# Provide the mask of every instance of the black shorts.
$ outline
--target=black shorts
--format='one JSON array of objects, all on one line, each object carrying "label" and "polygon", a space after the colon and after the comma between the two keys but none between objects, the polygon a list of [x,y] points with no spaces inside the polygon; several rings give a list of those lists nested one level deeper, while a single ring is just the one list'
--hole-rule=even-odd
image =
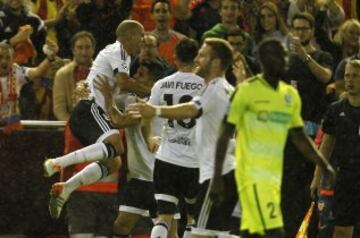
[{"label": "black shorts", "polygon": [[174,214],[178,211],[177,207],[179,200],[184,199],[185,203],[191,206],[195,204],[197,195],[199,189],[199,185],[198,181],[199,177],[199,168],[189,168],[176,165],[169,163],[156,159],[155,161],[154,174],[155,198],[158,204],[158,210],[159,214]]},{"label": "black shorts", "polygon": [[108,118],[102,108],[96,104],[93,100],[81,100],[75,107],[70,117],[69,121],[69,125],[72,132],[77,139],[85,146],[96,143],[96,142],[100,142],[104,139],[113,134],[118,134],[119,132],[110,122]]},{"label": "black shorts", "polygon": [[117,215],[117,193],[104,193],[90,192],[74,191],[70,197],[67,203],[66,208],[70,234],[89,233],[93,233],[99,236],[112,236],[112,229],[114,221]]},{"label": "black shorts", "polygon": [[234,174],[234,169],[228,173],[222,176],[224,183],[225,193],[226,195],[224,200],[220,205],[214,206],[209,196],[209,186],[210,180],[207,180],[201,184],[201,188],[199,193],[195,207],[196,215],[195,213],[196,222],[197,220],[196,228],[204,230],[225,231],[231,231],[231,220],[232,214],[239,200],[237,190]]},{"label": "black shorts", "polygon": [[335,219],[335,224],[338,226],[353,226],[360,222],[360,170],[357,168],[352,169],[348,169],[340,168],[338,170],[336,182],[335,187],[334,204],[333,204]]},{"label": "black shorts", "polygon": [[149,216],[155,219],[157,210],[156,202],[154,196],[154,186],[152,182],[132,178],[126,185],[122,192],[121,191],[122,200],[120,204],[119,211],[121,211],[136,214],[143,216]]}]

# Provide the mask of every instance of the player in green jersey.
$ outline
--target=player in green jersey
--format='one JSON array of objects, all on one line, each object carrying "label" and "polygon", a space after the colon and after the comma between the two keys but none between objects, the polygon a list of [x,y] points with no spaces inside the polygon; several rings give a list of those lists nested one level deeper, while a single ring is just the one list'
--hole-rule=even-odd
[{"label": "player in green jersey", "polygon": [[271,39],[263,42],[259,48],[259,54],[262,67],[264,73],[256,76],[239,85],[232,97],[231,106],[223,124],[223,128],[217,144],[215,167],[212,185],[211,196],[215,202],[222,200],[224,195],[221,177],[222,166],[228,142],[236,129],[236,179],[242,211],[241,237],[248,238],[262,237],[271,238],[279,238],[284,237],[282,215],[280,205],[280,194],[283,164],[283,152],[286,139],[289,133],[293,141],[306,158],[310,159],[317,163],[329,177],[334,178],[335,172],[331,166],[315,148],[313,144],[303,131],[303,122],[301,116],[301,101],[296,89],[281,80],[286,70],[287,60],[287,54],[282,44],[278,40]]}]

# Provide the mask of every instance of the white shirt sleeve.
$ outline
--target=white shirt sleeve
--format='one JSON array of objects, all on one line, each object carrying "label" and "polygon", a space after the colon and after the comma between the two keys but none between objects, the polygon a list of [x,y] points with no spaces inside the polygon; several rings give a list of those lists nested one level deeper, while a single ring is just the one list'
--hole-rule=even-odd
[{"label": "white shirt sleeve", "polygon": [[153,105],[160,105],[160,94],[161,96],[160,88],[159,88],[161,84],[159,82],[161,81],[158,81],[152,88],[151,90],[151,94],[149,99],[149,103]]},{"label": "white shirt sleeve", "polygon": [[215,87],[212,85],[208,85],[207,87],[202,94],[193,98],[192,102],[194,102],[197,109],[203,113],[206,113],[214,107],[214,103],[216,103],[216,99],[217,95],[215,91]]}]

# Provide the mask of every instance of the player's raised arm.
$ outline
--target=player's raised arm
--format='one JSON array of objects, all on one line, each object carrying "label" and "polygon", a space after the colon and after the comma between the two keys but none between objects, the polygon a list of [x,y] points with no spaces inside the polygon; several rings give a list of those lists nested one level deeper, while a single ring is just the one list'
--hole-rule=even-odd
[{"label": "player's raised arm", "polygon": [[105,76],[102,76],[98,75],[97,78],[94,83],[95,83],[95,87],[101,92],[104,97],[105,103],[105,105],[109,118],[115,127],[121,128],[132,125],[139,124],[140,120],[140,115],[132,112],[123,114],[123,113],[118,110],[114,102],[112,93],[112,89]]},{"label": "player's raised arm", "polygon": [[199,110],[195,104],[196,103],[192,102],[185,103],[169,106],[155,106],[149,103],[145,102],[139,102],[134,104],[133,104],[129,107],[131,111],[135,112],[139,112],[143,117],[151,118],[155,116],[158,116],[163,118],[174,119],[196,118],[199,114]]},{"label": "player's raised arm", "polygon": [[116,79],[117,83],[121,90],[129,92],[134,93],[140,97],[143,97],[150,94],[151,90],[151,87],[147,86],[132,78],[127,74],[125,73],[120,72],[116,74]]}]

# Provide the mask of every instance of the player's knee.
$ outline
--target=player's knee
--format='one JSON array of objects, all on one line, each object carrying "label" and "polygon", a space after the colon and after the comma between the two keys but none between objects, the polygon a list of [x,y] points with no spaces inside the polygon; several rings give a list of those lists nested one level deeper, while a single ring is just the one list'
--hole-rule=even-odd
[{"label": "player's knee", "polygon": [[119,219],[119,216],[114,223],[113,230],[115,234],[123,234],[123,236],[128,236],[132,229],[133,228],[126,219]]},{"label": "player's knee", "polygon": [[124,147],[119,135],[117,134],[115,134],[110,136],[104,140],[104,144],[105,144],[108,150],[108,157],[111,158],[121,154],[124,153]]}]

